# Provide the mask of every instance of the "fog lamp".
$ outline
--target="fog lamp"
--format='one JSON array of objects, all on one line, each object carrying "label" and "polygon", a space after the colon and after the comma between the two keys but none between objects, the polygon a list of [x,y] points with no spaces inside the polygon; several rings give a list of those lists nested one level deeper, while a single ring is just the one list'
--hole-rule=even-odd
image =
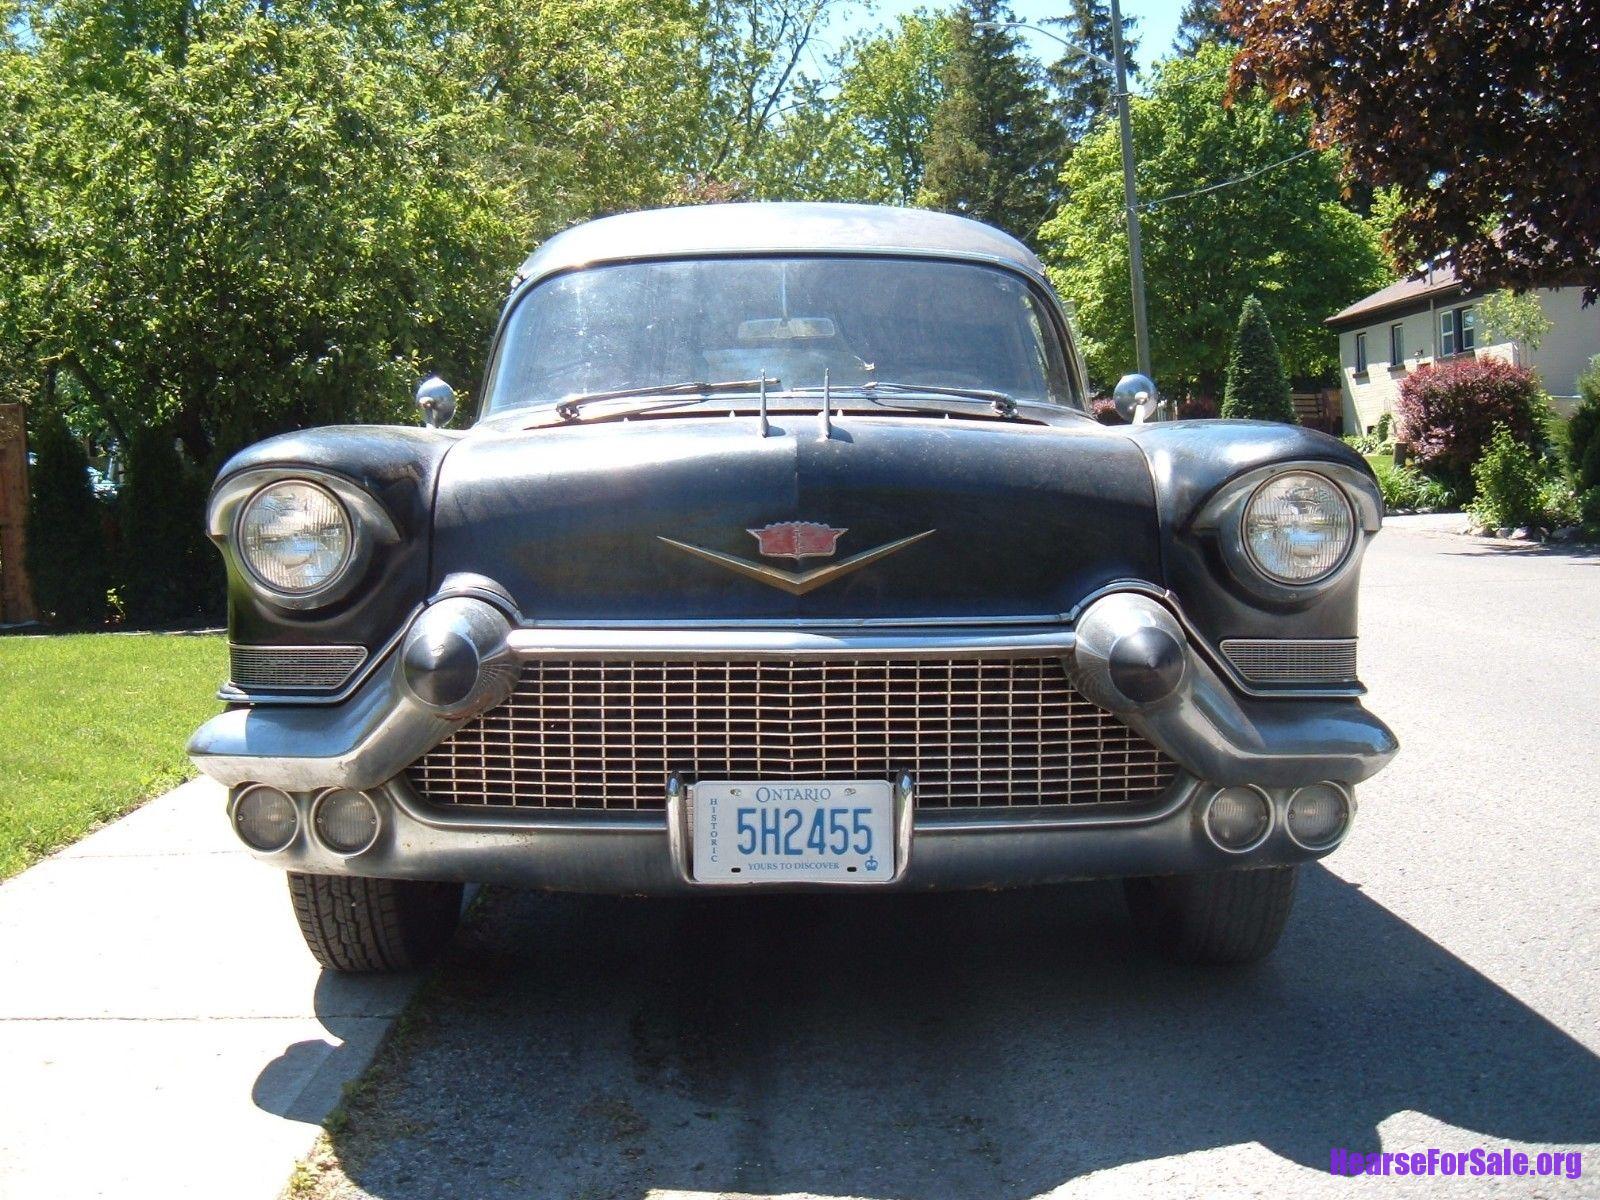
[{"label": "fog lamp", "polygon": [[1204,812],[1203,823],[1209,837],[1219,848],[1232,853],[1241,853],[1259,846],[1270,831],[1272,820],[1272,807],[1267,795],[1252,786],[1235,786],[1220,790],[1211,797]]},{"label": "fog lamp", "polygon": [[254,785],[239,793],[233,803],[233,823],[237,834],[248,847],[263,853],[275,853],[286,849],[293,841],[298,831],[299,817],[295,804],[287,794],[270,786]]},{"label": "fog lamp", "polygon": [[1291,839],[1302,848],[1313,851],[1326,849],[1338,843],[1346,833],[1353,815],[1352,799],[1343,787],[1333,782],[1324,782],[1300,788],[1290,799],[1285,816],[1285,825]]},{"label": "fog lamp", "polygon": [[347,857],[360,854],[371,848],[379,833],[379,817],[375,803],[363,793],[347,789],[333,789],[322,794],[315,803],[312,814],[312,823],[318,840],[335,853]]}]

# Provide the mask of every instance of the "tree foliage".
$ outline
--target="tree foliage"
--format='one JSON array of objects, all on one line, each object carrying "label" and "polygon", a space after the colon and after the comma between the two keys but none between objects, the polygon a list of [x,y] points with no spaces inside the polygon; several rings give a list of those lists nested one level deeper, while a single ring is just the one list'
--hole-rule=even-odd
[{"label": "tree foliage", "polygon": [[1059,123],[1054,119],[1040,67],[1022,49],[1015,34],[1005,29],[979,28],[983,23],[1011,21],[1011,13],[1000,0],[966,0],[953,21],[950,57],[944,79],[944,95],[931,125],[921,203],[991,223],[1022,239],[1032,240],[1053,207],[1065,140]]},{"label": "tree foliage", "polygon": [[797,83],[795,100],[754,167],[753,194],[762,199],[811,199],[913,204],[921,190],[934,114],[944,96],[943,76],[950,58],[951,18],[919,11],[900,15],[892,29],[848,40],[830,63],[829,78],[805,78]]},{"label": "tree foliage", "polygon": [[30,446],[36,461],[30,473],[31,495],[27,564],[36,603],[49,620],[64,626],[81,626],[100,622],[107,611],[107,577],[102,505],[94,495],[88,475],[88,461],[83,447],[58,413],[50,413],[37,419]]},{"label": "tree foliage", "polygon": [[1259,300],[1253,294],[1245,300],[1231,348],[1221,414],[1224,418],[1269,420],[1290,423],[1296,422],[1290,387],[1267,316]]},{"label": "tree foliage", "polygon": [[[1101,116],[1110,112],[1115,104],[1115,77],[1111,68],[1073,50],[1066,50],[1048,70],[1050,83],[1057,93],[1054,106],[1057,117],[1066,130],[1069,143],[1074,144],[1087,134]],[[1069,15],[1047,22],[1061,28],[1064,36],[1075,46],[1107,60],[1113,59],[1111,16],[1107,0],[1072,0]],[[1139,43],[1134,18],[1124,16],[1122,37],[1126,67],[1130,83],[1139,70],[1135,58]]]},{"label": "tree foliage", "polygon": [[1593,203],[1595,180],[1600,177],[1600,95],[1596,67],[1600,46],[1600,8],[1586,0],[1529,0],[1443,5],[1422,0],[1224,0],[1223,16],[1242,37],[1238,83],[1261,82],[1281,106],[1313,112],[1319,144],[1343,148],[1351,174],[1370,186],[1396,188],[1404,209],[1391,228],[1390,250],[1402,266],[1445,258],[1473,288],[1508,287],[1519,290],[1566,281],[1585,283],[1587,300],[1600,294],[1600,206]]},{"label": "tree foliage", "polygon": [[1231,45],[1236,43],[1231,31],[1222,20],[1220,14],[1220,0],[1186,0],[1179,19],[1179,26],[1175,36],[1174,47],[1179,54],[1192,55],[1206,42],[1217,42]]},{"label": "tree foliage", "polygon": [[[1321,377],[1336,367],[1337,340],[1322,324],[1323,318],[1378,286],[1387,279],[1374,233],[1364,221],[1341,204],[1335,156],[1307,152],[1307,119],[1281,115],[1261,94],[1242,94],[1225,104],[1229,50],[1208,44],[1193,56],[1159,63],[1149,94],[1132,102],[1153,363],[1158,380],[1169,395],[1219,396],[1235,323],[1246,296],[1256,294],[1279,337],[1279,348],[1290,378]],[[1068,199],[1041,233],[1045,256],[1060,292],[1075,304],[1083,349],[1096,380],[1113,381],[1134,362],[1120,146],[1116,129],[1104,126],[1076,148],[1063,176]]]},{"label": "tree foliage", "polygon": [[1554,327],[1536,296],[1530,293],[1517,294],[1508,290],[1501,290],[1483,298],[1477,305],[1477,318],[1484,332],[1485,345],[1503,342],[1518,342],[1532,350],[1537,350],[1545,337]]}]

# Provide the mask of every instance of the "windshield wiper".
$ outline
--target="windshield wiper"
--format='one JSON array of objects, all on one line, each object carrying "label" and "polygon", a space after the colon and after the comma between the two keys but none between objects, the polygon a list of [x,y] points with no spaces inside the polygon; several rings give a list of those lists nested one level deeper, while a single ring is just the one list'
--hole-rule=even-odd
[{"label": "windshield wiper", "polygon": [[634,387],[578,394],[565,398],[556,405],[556,413],[564,422],[577,420],[583,407],[598,402],[644,396],[685,396],[698,399],[720,393],[741,392],[759,392],[764,386],[770,393],[782,387],[778,379],[759,379],[719,381],[715,382],[689,381],[672,384],[643,385]]},{"label": "windshield wiper", "polygon": [[[914,396],[919,394],[947,398],[978,401],[987,404],[998,415],[1008,418],[1016,417],[1017,405],[1011,396],[998,390],[900,382],[870,381],[862,384],[832,385],[830,390],[834,393],[864,396],[875,403],[883,403],[875,398],[880,393],[899,396]],[[815,387],[793,389],[794,392],[817,392],[823,389]],[[886,407],[912,408],[912,406],[882,405]]]}]

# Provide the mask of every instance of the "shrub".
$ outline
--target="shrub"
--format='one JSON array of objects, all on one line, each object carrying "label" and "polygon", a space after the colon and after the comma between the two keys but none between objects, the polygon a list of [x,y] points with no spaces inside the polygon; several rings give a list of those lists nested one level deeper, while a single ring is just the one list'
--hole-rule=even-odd
[{"label": "shrub", "polygon": [[1593,538],[1600,538],[1600,486],[1581,493],[1577,499],[1579,519],[1586,537]]},{"label": "shrub", "polygon": [[1117,425],[1125,423],[1119,413],[1111,396],[1107,394],[1093,397],[1090,403],[1091,414],[1099,423],[1107,425]]},{"label": "shrub", "polygon": [[1180,398],[1177,405],[1177,419],[1215,419],[1220,415],[1214,396],[1201,393],[1189,393]]},{"label": "shrub", "polygon": [[1483,524],[1492,527],[1533,525],[1541,523],[1543,516],[1541,489],[1544,482],[1538,458],[1531,448],[1502,425],[1495,430],[1485,454],[1472,468],[1478,496],[1469,507],[1470,513]]},{"label": "shrub", "polygon": [[107,559],[102,505],[95,497],[89,476],[87,458],[81,445],[58,415],[39,420],[31,446],[36,460],[31,473],[31,500],[27,548],[27,563],[36,601],[42,613],[58,624],[74,627],[102,622],[107,608]]},{"label": "shrub", "polygon": [[1288,380],[1265,312],[1258,300],[1253,295],[1244,302],[1230,355],[1221,415],[1226,418],[1246,418],[1294,423],[1296,419]]},{"label": "shrub", "polygon": [[1482,457],[1498,427],[1505,427],[1513,439],[1531,447],[1540,441],[1542,394],[1532,373],[1496,359],[1473,360],[1468,359],[1424,367],[1409,375],[1402,385],[1396,411],[1398,440],[1409,446],[1414,461],[1422,470],[1457,485],[1469,482],[1474,465]]},{"label": "shrub", "polygon": [[1393,512],[1402,510],[1433,511],[1449,507],[1452,498],[1448,489],[1441,483],[1408,466],[1397,466],[1388,462],[1380,462],[1374,470],[1382,493],[1386,510]]},{"label": "shrub", "polygon": [[122,539],[118,590],[131,623],[144,626],[161,626],[192,622],[214,615],[222,594],[220,560],[204,536],[204,510],[207,484],[199,471],[185,463],[169,430],[149,427],[133,435],[126,449],[127,481],[118,498]]},{"label": "shrub", "polygon": [[1568,462],[1580,494],[1600,486],[1600,356],[1595,356],[1588,368],[1578,379],[1577,384],[1582,400],[1567,427],[1567,442]]}]

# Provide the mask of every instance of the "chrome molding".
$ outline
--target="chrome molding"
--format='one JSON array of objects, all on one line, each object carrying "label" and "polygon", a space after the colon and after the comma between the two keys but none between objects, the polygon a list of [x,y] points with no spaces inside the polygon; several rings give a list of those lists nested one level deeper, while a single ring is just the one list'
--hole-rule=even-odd
[{"label": "chrome molding", "polygon": [[516,628],[507,639],[511,648],[520,658],[621,658],[670,660],[847,657],[863,655],[926,658],[1021,657],[1044,654],[1069,655],[1075,642],[1073,631],[1063,627],[998,631],[941,627],[937,633],[909,629],[901,634],[875,629],[870,632],[756,628],[535,628]]}]

